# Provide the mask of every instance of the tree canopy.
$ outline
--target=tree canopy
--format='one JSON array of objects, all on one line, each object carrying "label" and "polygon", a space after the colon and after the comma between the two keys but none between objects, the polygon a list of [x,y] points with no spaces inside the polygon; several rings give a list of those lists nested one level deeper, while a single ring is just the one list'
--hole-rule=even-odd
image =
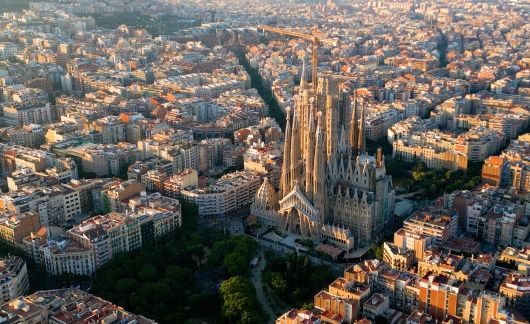
[{"label": "tree canopy", "polygon": [[430,199],[435,198],[445,193],[449,193],[461,189],[472,189],[481,183],[481,164],[469,163],[467,171],[461,170],[433,170],[428,168],[424,162],[418,161],[414,163],[410,163],[400,160],[394,159],[386,162],[387,173],[391,174],[396,184],[404,182],[410,185],[410,191],[414,191],[423,189],[425,196]]},{"label": "tree canopy", "polygon": [[223,282],[220,288],[220,293],[223,300],[222,312],[224,317],[231,322],[244,324],[261,323],[263,322],[263,316],[254,310],[260,309],[260,307],[255,296],[254,288],[250,280],[241,276],[234,276]]},{"label": "tree canopy", "polygon": [[264,275],[264,279],[278,297],[291,306],[299,308],[306,304],[311,303],[315,294],[330,283],[334,278],[332,274],[326,266],[312,264],[309,256],[294,254],[287,256],[279,256],[271,253],[267,255],[267,265]]},{"label": "tree canopy", "polygon": [[[137,251],[121,254],[115,257],[106,265],[97,271],[93,285],[93,293],[117,304],[134,313],[140,314],[153,319],[160,323],[191,323],[195,322],[222,323],[245,323],[260,322],[263,317],[261,308],[257,305],[254,288],[245,278],[249,273],[249,264],[257,250],[257,243],[251,238],[243,235],[231,237],[226,236],[221,231],[209,228],[198,230],[196,219],[196,205],[182,200],[183,226],[171,236]],[[252,306],[244,310],[241,305]]]}]

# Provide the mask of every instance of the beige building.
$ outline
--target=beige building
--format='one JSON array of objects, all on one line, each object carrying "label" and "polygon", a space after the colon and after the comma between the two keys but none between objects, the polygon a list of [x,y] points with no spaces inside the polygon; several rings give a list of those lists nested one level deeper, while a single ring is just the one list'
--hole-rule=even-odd
[{"label": "beige building", "polygon": [[[179,202],[172,201],[170,205],[166,204],[161,204],[150,207],[140,205],[136,211],[125,214],[113,213],[93,217],[84,221],[80,224],[67,232],[68,242],[50,247],[46,245],[41,248],[46,269],[53,273],[53,271],[75,273],[81,271],[85,274],[92,274],[95,270],[110,261],[116,254],[137,249],[146,244],[172,232],[181,224],[181,212]],[[143,232],[141,228],[152,226],[153,230],[152,234],[147,231]],[[77,266],[81,259],[86,261],[84,265],[80,270]]]},{"label": "beige building", "polygon": [[109,116],[107,117],[101,118],[90,123],[85,125],[85,129],[95,131],[101,134],[102,144],[116,144],[120,142],[125,142],[127,138],[126,129],[126,125],[121,121],[119,117],[113,116]]},{"label": "beige building", "polygon": [[177,198],[181,196],[181,190],[188,188],[198,188],[198,174],[196,170],[190,169],[185,169],[183,172],[174,174],[168,179],[164,181],[163,190],[165,195],[173,198]]},{"label": "beige building", "polygon": [[432,237],[417,233],[402,228],[394,233],[394,245],[399,248],[405,248],[414,252],[416,260],[421,260],[425,255],[427,248],[431,245],[433,241]]},{"label": "beige building", "polygon": [[0,197],[0,210],[3,210],[14,213],[22,213],[28,211],[38,213],[41,225],[60,224],[64,224],[68,221],[82,212],[79,192],[70,189],[61,185],[56,185],[48,188],[42,187],[25,187],[21,189],[4,195]]},{"label": "beige building", "polygon": [[502,284],[499,289],[500,294],[504,296],[507,300],[507,305],[515,308],[519,310],[526,318],[530,317],[530,277],[526,276],[516,273],[512,273],[507,276],[505,280]]},{"label": "beige building", "polygon": [[148,191],[155,192],[164,192],[164,187],[165,183],[169,177],[163,169],[159,168],[160,169],[150,170],[141,176],[141,181],[145,186]]},{"label": "beige building", "polygon": [[404,221],[403,225],[403,229],[412,233],[418,234],[430,237],[432,238],[434,242],[443,242],[455,236],[457,230],[458,218],[458,213],[456,210],[438,209],[434,207],[431,207],[426,209],[420,210]]},{"label": "beige building", "polygon": [[0,307],[0,318],[4,319],[10,323],[28,323],[56,324],[75,323],[89,323],[94,322],[107,323],[118,322],[123,323],[156,324],[156,322],[139,315],[132,314],[120,307],[98,297],[74,288],[65,289],[40,291],[28,296],[14,298]]},{"label": "beige building", "polygon": [[61,142],[81,136],[78,131],[81,127],[79,124],[71,122],[62,122],[60,123],[55,123],[48,126],[46,131],[45,138],[47,144],[51,144]]},{"label": "beige building", "polygon": [[105,212],[124,212],[127,208],[127,204],[126,200],[130,198],[140,194],[146,190],[145,186],[142,182],[138,182],[134,180],[129,180],[127,181],[119,181],[115,183],[111,183],[110,186],[103,189],[100,195],[101,203],[101,210]]},{"label": "beige building", "polygon": [[8,128],[5,132],[5,136],[9,142],[14,144],[32,148],[36,148],[45,143],[45,139],[44,128],[40,125],[34,124],[30,124],[20,127]]},{"label": "beige building", "polygon": [[415,258],[415,251],[407,249],[408,248],[399,247],[394,244],[387,242],[385,242],[383,246],[383,260],[390,265],[393,269],[397,269],[403,271],[407,271],[413,266]]},{"label": "beige building", "polygon": [[22,247],[22,240],[32,232],[37,231],[40,227],[39,214],[30,212],[24,213],[19,213],[9,216],[5,216],[0,219],[0,240],[6,244],[11,246]]},{"label": "beige building", "polygon": [[506,262],[514,264],[517,268],[519,272],[525,275],[530,275],[530,248],[524,248],[523,250],[519,250],[515,248],[511,247],[506,247],[502,252],[500,256],[500,260]]},{"label": "beige building", "polygon": [[468,159],[465,154],[451,150],[445,150],[428,146],[420,146],[412,145],[408,142],[404,140],[398,140],[393,142],[393,158],[401,159],[407,162],[411,163],[417,160],[425,163],[428,168],[439,170],[445,169],[454,170],[462,169],[467,170]]},{"label": "beige building", "polygon": [[135,145],[126,143],[119,143],[116,145],[112,144],[104,145],[93,145],[91,144],[69,149],[69,154],[75,157],[79,157],[82,162],[83,171],[87,173],[93,173],[100,177],[108,175],[119,175],[126,166],[140,158],[140,153]]}]

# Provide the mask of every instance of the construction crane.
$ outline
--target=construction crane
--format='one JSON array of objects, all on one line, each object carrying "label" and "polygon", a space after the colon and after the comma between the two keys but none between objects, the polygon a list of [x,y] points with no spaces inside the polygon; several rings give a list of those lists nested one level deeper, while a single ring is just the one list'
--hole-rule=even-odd
[{"label": "construction crane", "polygon": [[258,26],[258,28],[264,31],[298,38],[306,40],[311,43],[312,57],[312,86],[314,91],[316,92],[318,79],[317,77],[318,57],[318,47],[321,43],[321,42],[318,36],[322,34],[315,28],[313,28],[311,34],[306,34],[281,28],[272,27],[268,26]]}]

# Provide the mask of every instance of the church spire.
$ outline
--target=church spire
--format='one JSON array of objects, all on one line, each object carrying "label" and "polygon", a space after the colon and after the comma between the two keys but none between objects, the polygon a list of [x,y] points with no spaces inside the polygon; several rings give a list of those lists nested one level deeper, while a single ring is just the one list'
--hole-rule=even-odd
[{"label": "church spire", "polygon": [[300,82],[300,91],[310,88],[306,77],[306,64],[305,55],[304,58],[302,60],[302,68]]},{"label": "church spire", "polygon": [[311,201],[313,200],[313,184],[314,180],[313,175],[314,155],[315,149],[315,139],[314,135],[316,131],[315,120],[314,98],[310,98],[310,102],[309,123],[307,131],[306,129],[307,144],[305,150],[305,193],[307,198]]},{"label": "church spire", "polygon": [[323,223],[325,216],[326,190],[326,186],[325,182],[326,174],[326,135],[325,129],[323,129],[322,112],[317,112],[317,126],[315,136],[316,141],[313,168],[313,194],[314,206],[319,210],[320,222]]},{"label": "church spire", "polygon": [[354,94],[354,96],[352,108],[352,117],[350,123],[351,123],[350,130],[350,143],[354,155],[357,155],[358,131],[358,100],[356,94]]},{"label": "church spire", "polygon": [[365,109],[366,101],[364,100],[362,101],[360,117],[361,119],[359,126],[358,150],[358,154],[361,155],[366,153],[366,149],[365,128]]},{"label": "church spire", "polygon": [[291,153],[290,164],[290,174],[291,180],[290,184],[292,188],[295,181],[299,180],[300,173],[299,170],[301,154],[301,141],[300,137],[301,135],[299,114],[296,108],[293,113],[291,128],[291,148],[290,155]]},{"label": "church spire", "polygon": [[290,109],[288,106],[286,109],[286,122],[285,139],[284,143],[282,172],[281,183],[280,185],[283,196],[290,192],[291,188],[290,187],[290,170],[291,162],[290,164],[291,150],[291,128],[290,113]]},{"label": "church spire", "polygon": [[378,168],[382,166],[383,164],[383,155],[382,148],[380,145],[377,149],[376,158],[376,165]]}]

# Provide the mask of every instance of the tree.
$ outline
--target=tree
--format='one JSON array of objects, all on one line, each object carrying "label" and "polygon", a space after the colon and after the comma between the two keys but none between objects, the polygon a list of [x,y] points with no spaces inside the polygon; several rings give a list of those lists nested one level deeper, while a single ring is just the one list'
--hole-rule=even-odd
[{"label": "tree", "polygon": [[252,239],[244,235],[240,235],[220,241],[214,243],[208,257],[208,264],[215,266],[222,264],[227,271],[229,275],[233,276],[240,275],[247,275],[250,261],[257,251],[257,243]]},{"label": "tree", "polygon": [[191,244],[186,246],[186,250],[198,266],[202,261],[205,255],[204,246],[203,246],[199,244]]},{"label": "tree", "polygon": [[177,281],[178,282],[186,282],[190,280],[192,273],[191,269],[184,268],[178,265],[170,265],[165,268],[165,278],[166,278]]},{"label": "tree", "polygon": [[314,303],[306,303],[302,305],[301,308],[301,309],[308,310],[313,310],[314,306]]},{"label": "tree", "polygon": [[232,240],[228,239],[229,240],[225,240],[219,241],[214,243],[212,248],[208,257],[208,261],[211,265],[215,265],[219,264],[224,261],[225,256],[229,254],[233,249],[235,244]]},{"label": "tree", "polygon": [[263,322],[262,316],[258,310],[259,306],[256,299],[253,284],[247,279],[240,276],[236,276],[230,278],[222,283],[219,291],[223,299],[222,314],[228,320],[236,323],[247,324]]},{"label": "tree", "polygon": [[198,208],[196,204],[185,199],[180,199],[179,201],[181,206],[182,218],[182,223],[181,230],[185,232],[195,232],[197,229],[198,212]]},{"label": "tree", "polygon": [[156,281],[158,278],[158,273],[157,269],[153,266],[149,264],[145,264],[139,272],[138,275],[141,280],[146,281]]},{"label": "tree", "polygon": [[286,303],[296,307],[301,307],[304,303],[308,303],[312,301],[314,295],[333,280],[333,276],[327,267],[322,265],[314,265],[310,262],[310,258],[306,255],[293,254],[287,257],[267,254],[267,264],[264,273],[264,280],[272,289],[275,294]]},{"label": "tree", "polygon": [[226,256],[224,260],[223,265],[227,271],[230,276],[245,276],[248,272],[249,264],[245,256],[237,252],[233,252]]},{"label": "tree", "polygon": [[119,279],[116,283],[116,290],[118,293],[122,295],[126,295],[130,293],[135,290],[138,283],[136,279],[130,278],[121,278],[123,279]]},{"label": "tree", "polygon": [[271,273],[271,279],[270,277],[271,287],[279,294],[284,294],[287,289],[287,283],[285,279],[279,273],[275,272]]},{"label": "tree", "polygon": [[376,245],[373,250],[375,255],[376,259],[381,260],[383,260],[383,254],[384,254],[382,245]]},{"label": "tree", "polygon": [[128,169],[131,164],[132,163],[127,163],[121,166],[120,167],[118,177],[123,180],[128,180]]}]

